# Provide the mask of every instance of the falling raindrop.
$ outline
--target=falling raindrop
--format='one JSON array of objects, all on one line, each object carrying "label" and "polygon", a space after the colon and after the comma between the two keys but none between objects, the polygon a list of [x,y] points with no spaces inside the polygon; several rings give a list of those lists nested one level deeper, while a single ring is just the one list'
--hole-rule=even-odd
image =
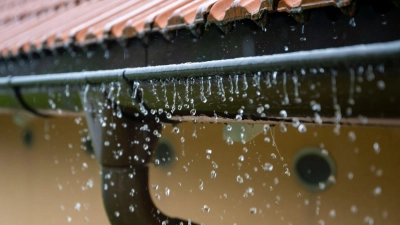
[{"label": "falling raindrop", "polygon": [[357,214],[358,210],[357,206],[353,205],[352,205],[350,209],[351,212],[355,214],[356,212]]},{"label": "falling raindrop", "polygon": [[231,137],[228,137],[226,142],[227,142],[228,145],[233,145],[233,139],[232,141]]},{"label": "falling raindrop", "polygon": [[356,27],[356,23],[354,18],[351,18],[349,22],[349,25],[353,27]]},{"label": "falling raindrop", "polygon": [[373,190],[373,194],[376,196],[381,194],[382,190],[380,186],[378,186]]},{"label": "falling raindrop", "polygon": [[180,131],[181,130],[177,127],[174,127],[172,130],[173,135],[174,134],[178,134]]},{"label": "falling raindrop", "polygon": [[242,178],[239,174],[236,178],[236,181],[239,183],[243,183],[244,179],[243,181],[243,176]]},{"label": "falling raindrop", "polygon": [[211,172],[211,178],[214,178],[212,179],[216,178],[217,174],[213,169]]},{"label": "falling raindrop", "polygon": [[348,139],[349,137],[350,142],[354,142],[356,139],[356,134],[352,131],[351,130],[348,134]]},{"label": "falling raindrop", "polygon": [[201,210],[203,212],[210,212],[210,207],[206,205],[205,204]]},{"label": "falling raindrop", "polygon": [[272,171],[273,169],[273,165],[270,163],[265,163],[263,166],[263,170],[266,171]]},{"label": "falling raindrop", "polygon": [[320,190],[324,190],[326,186],[324,182],[319,182],[318,185]]},{"label": "falling raindrop", "polygon": [[381,80],[380,79],[377,83],[377,85],[378,89],[383,90],[385,89],[385,82]]},{"label": "falling raindrop", "polygon": [[380,148],[379,143],[375,142],[373,145],[373,148],[376,154],[379,154],[380,152]]},{"label": "falling raindrop", "polygon": [[287,132],[287,128],[285,124],[284,123],[280,123],[280,130],[282,133],[286,133]]},{"label": "falling raindrop", "polygon": [[167,186],[165,189],[165,195],[168,196],[170,195],[170,190]]},{"label": "falling raindrop", "polygon": [[352,172],[349,172],[348,175],[348,179],[351,180],[352,180],[354,176]]},{"label": "falling raindrop", "polygon": [[330,210],[329,215],[329,216],[333,218],[336,217],[336,212],[334,209]]},{"label": "falling raindrop", "polygon": [[263,113],[264,109],[264,107],[263,106],[259,106],[257,109],[257,113],[259,114]]}]

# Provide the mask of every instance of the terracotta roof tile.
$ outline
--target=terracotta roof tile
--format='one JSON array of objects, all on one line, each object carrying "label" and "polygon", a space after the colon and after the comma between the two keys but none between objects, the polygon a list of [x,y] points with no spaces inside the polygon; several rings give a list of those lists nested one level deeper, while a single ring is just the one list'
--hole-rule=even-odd
[{"label": "terracotta roof tile", "polygon": [[221,0],[213,5],[207,20],[211,23],[217,23],[224,24],[231,21],[243,19],[255,19],[260,17],[259,14],[262,0]]},{"label": "terracotta roof tile", "polygon": [[322,7],[331,6],[342,7],[350,5],[351,1],[352,0],[324,0],[320,1],[312,0],[280,0],[278,4],[277,10],[278,12],[282,12],[284,11],[290,13],[298,13],[308,9]]},{"label": "terracotta roof tile", "polygon": [[203,5],[208,6],[213,4],[217,1],[216,0],[210,1],[201,0],[197,1],[194,1],[179,8],[175,10],[169,18],[167,26],[173,29],[174,28],[179,28],[192,25],[197,23],[200,22],[204,22],[203,18],[200,18],[200,21],[196,21],[196,16],[199,8],[204,6],[201,5]]},{"label": "terracotta roof tile", "polygon": [[89,0],[0,0],[0,49],[1,55],[5,57],[20,54],[20,52],[28,53],[32,51],[72,44],[84,45],[88,43],[97,42],[106,39],[141,37],[148,32],[160,32],[165,33],[171,30],[183,28],[193,28],[198,24],[216,24],[222,26],[232,21],[244,19],[254,19],[260,26],[261,17],[269,13],[279,12],[298,13],[311,8],[330,6],[342,7],[350,5],[351,0],[212,0]]},{"label": "terracotta roof tile", "polygon": [[3,1],[5,4],[0,9],[0,24],[8,23],[12,21],[19,20],[26,18],[26,17],[38,15],[44,12],[58,9],[63,6],[66,6],[70,4],[75,4],[75,1],[71,0],[32,0],[28,1],[18,1],[12,4],[8,1]]}]

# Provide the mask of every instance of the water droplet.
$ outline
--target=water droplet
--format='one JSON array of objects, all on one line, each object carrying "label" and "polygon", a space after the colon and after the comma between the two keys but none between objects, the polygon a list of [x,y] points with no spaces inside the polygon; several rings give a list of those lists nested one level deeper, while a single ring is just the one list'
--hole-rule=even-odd
[{"label": "water droplet", "polygon": [[263,106],[259,106],[257,109],[257,113],[259,114],[263,113],[264,109],[264,107]]},{"label": "water droplet", "polygon": [[285,175],[290,176],[291,175],[289,169],[290,168],[286,168]]},{"label": "water droplet", "polygon": [[170,119],[172,117],[171,113],[167,113],[166,116],[166,118]]},{"label": "water droplet", "polygon": [[254,214],[253,215],[257,213],[257,208],[253,207],[251,208],[250,209],[250,214]]},{"label": "water droplet", "polygon": [[238,114],[237,114],[235,118],[237,120],[242,120],[242,116]]},{"label": "water droplet", "polygon": [[382,169],[378,169],[376,172],[376,176],[381,177],[383,174],[383,170]]},{"label": "water droplet", "polygon": [[212,150],[211,149],[207,149],[206,152],[208,154],[212,154]]},{"label": "water droplet", "polygon": [[364,219],[364,223],[368,225],[373,225],[374,223],[374,219],[372,217],[368,216],[367,215]]},{"label": "water droplet", "polygon": [[265,137],[264,140],[265,142],[269,143],[270,142],[270,138],[269,137]]},{"label": "water droplet", "polygon": [[74,207],[76,211],[80,211],[81,207],[81,205],[78,201],[75,205],[75,207]]},{"label": "water droplet", "polygon": [[212,179],[216,178],[217,174],[213,169],[211,172],[211,178],[214,178]]},{"label": "water droplet", "polygon": [[356,27],[356,23],[354,18],[351,18],[349,22],[349,25],[353,27]]},{"label": "water droplet", "polygon": [[379,154],[380,152],[380,148],[379,143],[375,142],[373,145],[373,148],[376,154]]},{"label": "water droplet", "polygon": [[287,128],[285,124],[284,123],[280,123],[280,130],[282,133],[286,133],[287,132]]},{"label": "water droplet", "polygon": [[227,142],[228,145],[233,145],[233,139],[232,141],[231,137],[228,137],[226,142]]},{"label": "water droplet", "polygon": [[196,114],[196,108],[195,110],[194,108],[190,110],[190,114],[193,116],[197,115]]},{"label": "water droplet", "polygon": [[385,82],[381,80],[380,79],[377,83],[377,85],[378,89],[383,90],[385,89]]},{"label": "water droplet", "polygon": [[330,210],[329,215],[329,216],[333,218],[336,217],[336,212],[334,209]]},{"label": "water droplet", "polygon": [[353,213],[357,213],[358,211],[358,210],[357,206],[353,205],[352,205],[350,209],[351,212]]},{"label": "water droplet", "polygon": [[352,180],[354,176],[352,172],[349,172],[348,175],[348,179],[351,180]]},{"label": "water droplet", "polygon": [[242,155],[241,156],[240,155],[238,159],[240,160],[238,161],[244,161],[244,156]]},{"label": "water droplet", "polygon": [[147,144],[143,144],[143,148],[144,150],[148,150],[148,148],[149,148]]},{"label": "water droplet", "polygon": [[203,212],[210,212],[210,207],[206,205],[205,204],[201,210]]},{"label": "water droplet", "polygon": [[271,153],[271,157],[274,159],[278,158],[277,157],[275,153]]},{"label": "water droplet", "polygon": [[270,163],[265,163],[263,166],[263,170],[266,171],[272,171],[273,169],[273,165]]},{"label": "water droplet", "polygon": [[373,191],[373,193],[375,196],[380,195],[382,191],[381,187],[377,186]]},{"label": "water droplet", "polygon": [[292,118],[292,125],[293,127],[297,127],[301,124],[299,119],[297,118]]},{"label": "water droplet", "polygon": [[135,209],[133,205],[130,205],[129,207],[129,211],[132,212],[134,212]]},{"label": "water droplet", "polygon": [[287,112],[285,110],[281,110],[279,113],[280,117],[286,118],[287,116]]},{"label": "water droplet", "polygon": [[217,169],[218,167],[218,165],[213,161],[212,160],[212,165],[214,169]]},{"label": "water droplet", "polygon": [[119,217],[120,215],[121,214],[117,211],[115,211],[114,215],[116,216],[114,217]]},{"label": "water droplet", "polygon": [[289,50],[288,46],[284,46],[284,51],[288,51]]},{"label": "water droplet", "polygon": [[174,127],[172,130],[173,135],[174,134],[178,134],[180,131],[181,130],[177,127]]},{"label": "water droplet", "polygon": [[167,186],[165,189],[165,195],[168,196],[170,195],[170,190]]},{"label": "water droplet", "polygon": [[244,180],[243,179],[239,174],[236,178],[236,181],[239,183],[243,183]]},{"label": "water droplet", "polygon": [[305,125],[304,124],[300,124],[298,127],[298,131],[301,133],[305,133],[307,130]]},{"label": "water droplet", "polygon": [[245,147],[243,147],[243,152],[246,153],[248,152],[248,149]]},{"label": "water droplet", "polygon": [[320,190],[324,190],[326,186],[324,182],[319,182],[318,185]]},{"label": "water droplet", "polygon": [[348,139],[349,137],[350,142],[354,142],[356,140],[356,136],[354,132],[352,131],[351,130],[348,134]]}]

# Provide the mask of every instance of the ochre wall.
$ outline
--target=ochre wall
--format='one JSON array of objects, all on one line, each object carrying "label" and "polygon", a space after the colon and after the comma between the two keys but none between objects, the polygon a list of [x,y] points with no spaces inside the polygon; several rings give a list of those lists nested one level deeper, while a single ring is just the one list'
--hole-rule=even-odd
[{"label": "ochre wall", "polygon": [[[276,144],[285,160],[273,159],[271,153],[278,155],[274,146],[264,141],[265,135],[261,133],[245,145],[236,142],[229,147],[223,137],[224,124],[196,124],[197,139],[192,138],[194,126],[192,123],[179,124],[180,133],[176,134],[171,132],[173,126],[167,125],[161,138],[172,143],[177,159],[168,167],[150,165],[151,170],[149,187],[153,200],[160,209],[167,214],[207,224],[305,224],[363,224],[373,219],[375,224],[397,224],[400,219],[400,204],[399,197],[400,183],[398,176],[400,156],[399,146],[400,128],[352,127],[342,127],[340,136],[333,134],[333,127],[307,126],[307,133],[301,133],[289,125],[287,133],[281,133],[276,127],[275,132]],[[99,166],[96,160],[80,148],[81,138],[86,135],[83,117],[78,125],[74,118],[34,119],[22,126],[15,125],[12,116],[1,116],[0,121],[0,137],[1,141],[0,154],[1,183],[0,190],[0,216],[1,224],[109,224],[105,214],[101,197]],[[301,149],[308,146],[320,147],[322,143],[335,162],[337,170],[336,183],[322,192],[307,191],[296,179],[293,166],[294,155]],[[23,144],[22,133],[27,126],[33,130],[33,144],[30,148]],[[272,163],[274,167],[272,171],[264,171],[261,166],[267,162]],[[356,139],[353,143],[347,136],[351,130],[356,134]],[[372,147],[375,142],[379,143],[380,153],[376,153]],[[250,186],[254,191],[254,195],[243,196]],[[378,195],[374,194],[375,187],[380,187],[383,192]],[[245,181],[239,185],[236,179],[239,174]],[[210,212],[201,212],[204,205],[210,206]],[[210,178],[212,169],[218,174],[215,179]],[[284,164],[289,168],[290,176],[286,176]],[[257,208],[257,214],[250,214],[250,208]],[[206,149],[211,149],[210,160],[207,157]],[[357,213],[350,212],[353,205],[357,207]],[[82,204],[79,211],[74,208],[78,203]],[[170,191],[169,197],[164,193],[167,187]],[[349,179],[348,173],[353,173],[353,179]],[[212,161],[219,165],[215,170]],[[249,150],[246,154],[243,150],[244,146]],[[151,186],[158,184],[157,191]],[[198,187],[203,183],[203,191]],[[243,161],[238,160],[240,156],[244,157]],[[93,188],[88,182],[93,181]]]}]

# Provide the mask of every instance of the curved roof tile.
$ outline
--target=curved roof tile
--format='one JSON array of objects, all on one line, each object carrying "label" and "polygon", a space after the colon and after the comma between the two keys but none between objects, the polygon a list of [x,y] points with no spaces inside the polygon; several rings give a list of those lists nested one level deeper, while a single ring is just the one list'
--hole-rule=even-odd
[{"label": "curved roof tile", "polygon": [[[192,29],[198,24],[216,24],[220,26],[236,20],[251,19],[258,23],[265,12],[271,13],[276,12],[300,13],[304,10],[319,7],[332,6],[341,7],[350,5],[352,0],[145,0],[28,0],[0,0],[0,49],[1,56],[5,57],[14,56],[23,53],[27,53],[45,48],[53,48],[70,44],[83,45],[108,39],[120,39],[136,37],[143,37],[146,33],[153,32],[166,33],[171,30],[186,28]],[[9,18],[13,18],[13,23],[9,23]]]}]

